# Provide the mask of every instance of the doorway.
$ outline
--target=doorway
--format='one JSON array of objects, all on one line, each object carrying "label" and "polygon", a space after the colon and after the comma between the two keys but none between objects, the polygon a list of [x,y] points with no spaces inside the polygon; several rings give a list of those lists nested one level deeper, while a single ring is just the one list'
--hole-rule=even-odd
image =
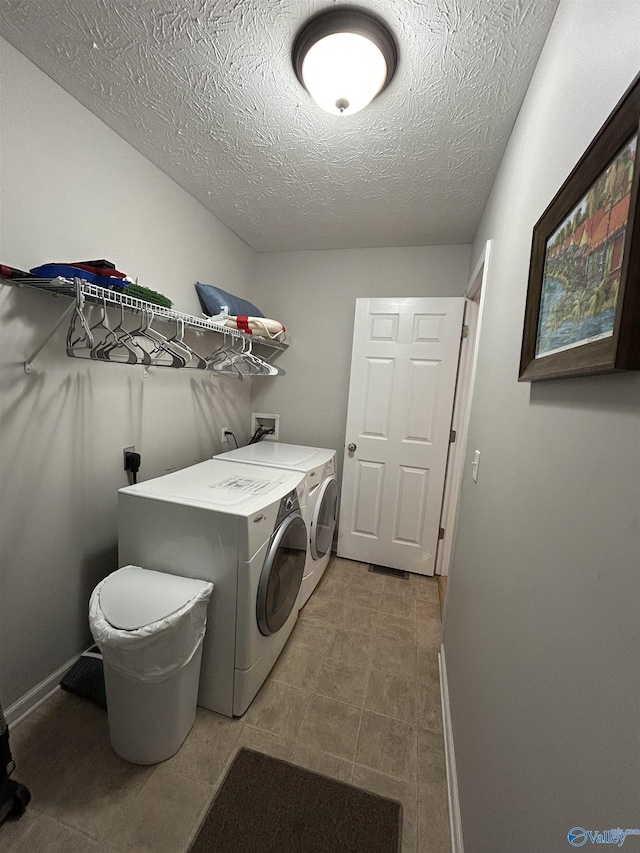
[{"label": "doorway", "polygon": [[446,584],[455,541],[458,505],[464,465],[491,246],[488,240],[470,278],[464,298],[357,299],[351,370],[339,531],[337,555],[421,574],[441,576]]},{"label": "doorway", "polygon": [[465,301],[462,297],[405,297],[357,299],[352,354],[338,545],[338,556],[425,575],[434,575],[453,407]]},{"label": "doorway", "polygon": [[475,383],[477,359],[486,292],[492,241],[488,240],[470,278],[465,294],[465,325],[468,331],[462,342],[452,421],[452,435],[455,434],[455,441],[451,443],[446,471],[442,506],[441,527],[445,532],[438,549],[435,572],[445,581],[441,585],[441,607],[445,599],[446,581],[452,561],[457,529],[458,509],[467,445],[468,431]]}]

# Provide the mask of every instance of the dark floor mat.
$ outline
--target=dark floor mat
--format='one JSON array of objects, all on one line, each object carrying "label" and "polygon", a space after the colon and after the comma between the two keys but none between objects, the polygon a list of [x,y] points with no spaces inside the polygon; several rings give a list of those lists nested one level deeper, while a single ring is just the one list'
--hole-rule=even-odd
[{"label": "dark floor mat", "polygon": [[243,747],[238,753],[188,853],[399,853],[401,846],[401,828],[402,809],[401,804]]}]

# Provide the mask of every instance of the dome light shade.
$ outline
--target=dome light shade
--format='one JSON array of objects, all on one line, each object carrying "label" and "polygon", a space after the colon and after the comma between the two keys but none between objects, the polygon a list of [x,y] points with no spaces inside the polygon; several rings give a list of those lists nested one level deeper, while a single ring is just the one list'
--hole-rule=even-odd
[{"label": "dome light shade", "polygon": [[355,113],[371,102],[385,84],[387,75],[387,66],[382,54],[375,44],[365,37],[354,33],[345,32],[332,34],[321,39],[311,46],[302,63],[302,82],[317,103],[325,110],[333,114]]},{"label": "dome light shade", "polygon": [[337,115],[355,114],[373,100],[389,84],[397,65],[397,50],[393,37],[384,24],[371,15],[353,7],[337,7],[321,13],[307,22],[298,35],[294,44],[292,61],[299,80],[322,109]]}]

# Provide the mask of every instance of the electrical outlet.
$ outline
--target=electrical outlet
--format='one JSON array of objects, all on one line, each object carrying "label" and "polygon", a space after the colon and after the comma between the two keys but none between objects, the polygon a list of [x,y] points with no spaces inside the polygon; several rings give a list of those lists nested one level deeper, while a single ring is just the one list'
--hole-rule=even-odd
[{"label": "electrical outlet", "polygon": [[227,436],[225,433],[230,431],[228,427],[222,427],[221,430],[221,442],[223,443],[227,442]]},{"label": "electrical outlet", "polygon": [[136,450],[135,446],[130,446],[123,449],[123,466],[125,471],[128,470],[126,458],[128,452],[136,452]]}]

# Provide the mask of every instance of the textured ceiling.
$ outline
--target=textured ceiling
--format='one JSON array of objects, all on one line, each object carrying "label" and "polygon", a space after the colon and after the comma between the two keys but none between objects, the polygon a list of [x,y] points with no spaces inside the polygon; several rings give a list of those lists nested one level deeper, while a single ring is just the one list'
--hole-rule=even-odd
[{"label": "textured ceiling", "polygon": [[366,5],[386,20],[399,42],[400,64],[391,85],[367,108],[354,116],[336,117],[322,112],[299,85],[291,67],[290,52],[295,33],[310,15],[331,4],[322,0],[25,0],[0,0],[0,33],[57,82],[201,202],[253,248],[260,251],[465,243],[472,239],[519,108],[559,0],[366,0]]}]

